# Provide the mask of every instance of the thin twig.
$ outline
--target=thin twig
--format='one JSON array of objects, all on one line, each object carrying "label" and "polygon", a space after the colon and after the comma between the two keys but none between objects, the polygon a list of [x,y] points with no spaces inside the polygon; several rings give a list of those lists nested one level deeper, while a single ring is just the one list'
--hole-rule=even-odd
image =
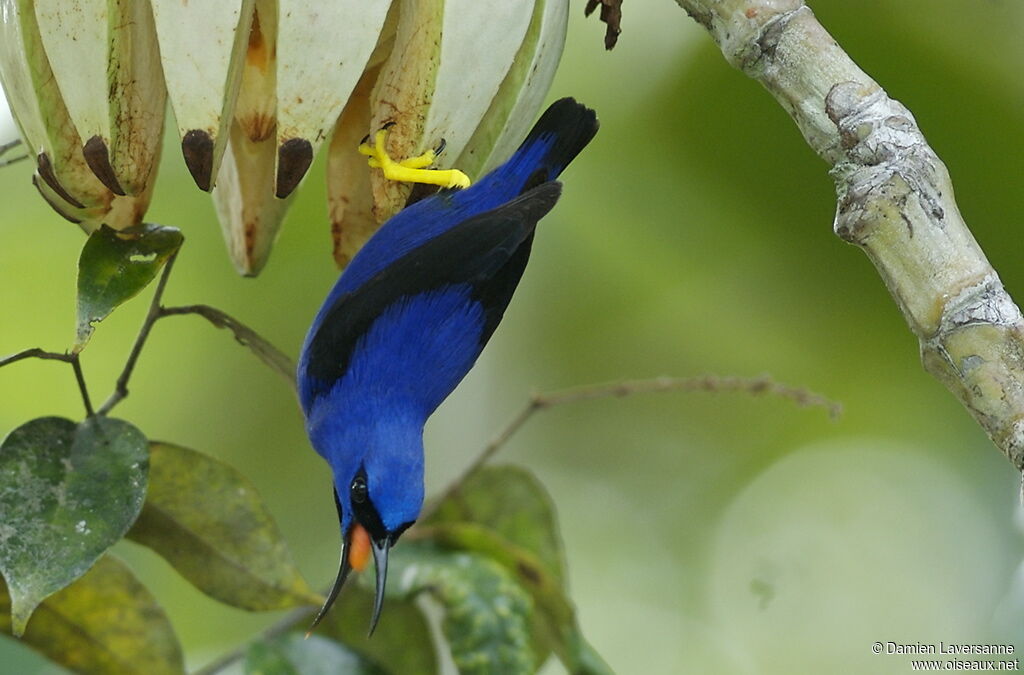
[{"label": "thin twig", "polygon": [[28,159],[30,155],[24,154],[8,159],[4,160],[0,160],[0,169],[11,165]]},{"label": "thin twig", "polygon": [[0,367],[8,365],[27,358],[36,358],[46,360],[57,360],[69,363],[72,361],[72,356],[65,353],[48,352],[40,348],[31,348],[0,359]]},{"label": "thin twig", "polygon": [[98,413],[105,416],[115,406],[128,395],[127,385],[143,347],[148,337],[153,325],[161,317],[161,307],[160,302],[169,276],[176,258],[177,252],[170,256],[165,265],[153,296],[149,310],[123,369],[116,382],[115,390],[99,409]]},{"label": "thin twig", "polygon": [[[8,143],[0,144],[0,158],[2,156],[15,147],[21,145],[21,139],[17,139]],[[10,165],[23,160],[28,159],[29,155],[28,154],[24,154],[10,159],[0,161],[0,168]]]},{"label": "thin twig", "polygon": [[[49,352],[39,348],[31,348],[0,359],[0,367],[8,365],[29,358],[35,358],[45,360],[55,360],[68,363],[72,366],[81,395],[87,416],[91,418],[94,414],[87,388],[81,368],[78,354]],[[5,150],[0,145],[0,155]]]},{"label": "thin twig", "polygon": [[164,307],[160,303],[176,254],[168,259],[159,281],[148,312],[123,370],[116,383],[115,390],[100,408],[98,414],[106,414],[116,405],[128,395],[128,383],[140,354],[154,324],[164,317],[191,314],[200,315],[215,326],[230,330],[239,343],[249,348],[258,358],[288,381],[291,387],[295,389],[295,373],[293,363],[289,357],[250,327],[219,309],[206,305],[194,305],[171,307]]},{"label": "thin twig", "polygon": [[[3,157],[12,147],[16,147],[22,143],[19,137],[6,143],[0,143],[0,157]],[[19,155],[16,157],[0,162],[0,168],[7,166],[20,161],[29,159],[28,153],[25,155]]]},{"label": "thin twig", "polygon": [[840,404],[806,389],[792,387],[776,382],[767,376],[745,377],[704,375],[690,378],[663,377],[577,387],[548,393],[534,394],[528,402],[482,450],[460,476],[426,506],[419,519],[420,523],[426,521],[441,503],[458,492],[462,485],[496,454],[527,421],[537,412],[565,404],[598,399],[628,397],[636,394],[693,391],[720,392],[740,392],[756,395],[767,394],[789,400],[802,407],[813,406],[822,407],[827,410],[831,419],[835,419],[842,413]]},{"label": "thin twig", "polygon": [[74,372],[79,388],[81,394],[87,417],[93,417],[95,413],[93,409],[87,387],[81,367],[80,360],[80,355],[76,353],[72,355],[70,362]]},{"label": "thin twig", "polygon": [[160,317],[178,315],[195,314],[204,318],[216,327],[229,329],[239,343],[247,347],[266,365],[286,379],[294,390],[296,385],[294,364],[289,357],[247,325],[216,308],[204,304],[161,308]]}]

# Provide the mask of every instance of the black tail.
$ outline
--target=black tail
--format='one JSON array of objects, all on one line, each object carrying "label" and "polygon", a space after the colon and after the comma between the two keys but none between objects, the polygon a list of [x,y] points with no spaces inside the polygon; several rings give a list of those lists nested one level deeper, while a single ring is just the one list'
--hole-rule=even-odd
[{"label": "black tail", "polygon": [[515,174],[521,172],[527,177],[521,191],[525,192],[542,183],[555,179],[593,138],[600,127],[595,112],[571,98],[564,98],[555,102],[545,111],[508,163],[518,165],[512,170]]}]

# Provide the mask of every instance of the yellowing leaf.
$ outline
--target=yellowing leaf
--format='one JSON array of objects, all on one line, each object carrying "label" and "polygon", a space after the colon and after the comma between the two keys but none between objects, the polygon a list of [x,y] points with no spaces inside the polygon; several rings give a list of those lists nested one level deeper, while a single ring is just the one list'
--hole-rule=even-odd
[{"label": "yellowing leaf", "polygon": [[[169,621],[151,594],[116,557],[108,555],[98,560],[91,570],[74,583],[45,600],[38,608],[22,640],[53,661],[75,671],[95,675],[172,675],[184,673],[182,652]],[[10,632],[11,626],[8,616],[10,604],[6,589],[0,580],[0,631]]]},{"label": "yellowing leaf", "polygon": [[319,604],[321,599],[312,593],[294,565],[289,551],[274,521],[250,481],[232,467],[192,450],[164,443],[151,443],[150,485],[144,508],[127,537],[156,551],[202,592],[227,604],[249,610],[268,610]]}]

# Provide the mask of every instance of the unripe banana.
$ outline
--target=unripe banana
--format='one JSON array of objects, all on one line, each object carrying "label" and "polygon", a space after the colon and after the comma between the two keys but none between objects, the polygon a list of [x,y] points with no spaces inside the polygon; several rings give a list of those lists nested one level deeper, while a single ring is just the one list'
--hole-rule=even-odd
[{"label": "unripe banana", "polygon": [[533,15],[523,43],[489,108],[455,165],[474,178],[485,174],[507,159],[523,140],[541,107],[555,74],[565,43],[568,18],[568,0],[536,0]]},{"label": "unripe banana", "polygon": [[104,222],[118,230],[139,223],[151,196],[149,190],[138,197],[117,197],[94,176],[83,155],[81,140],[69,115],[46,54],[36,18],[34,3],[30,0],[0,0],[0,68],[0,76],[7,99],[24,142],[37,167],[33,180],[45,200],[62,216],[78,224],[88,233]]},{"label": "unripe banana", "polygon": [[[411,157],[439,144],[443,137],[449,149],[438,164],[449,168],[463,150],[494,98],[524,40],[534,9],[534,1],[490,3],[473,0],[447,0],[443,3],[402,0],[394,48],[383,66],[371,98],[371,130],[390,122],[395,123],[388,139],[387,150],[394,157]],[[409,185],[386,181],[380,172],[372,172],[375,217],[381,223],[403,207],[410,191]]]},{"label": "unripe banana", "polygon": [[119,195],[141,195],[155,178],[156,162],[162,135],[166,95],[150,3],[133,0],[35,0],[35,10],[41,36],[52,71],[71,119],[82,141],[85,159],[92,171],[108,189]]},{"label": "unripe banana", "polygon": [[153,190],[166,97],[171,98],[185,162],[200,189],[211,189],[232,260],[241,274],[255,275],[264,265],[292,195],[323,144],[330,138],[327,166],[328,192],[336,261],[343,266],[381,222],[405,205],[411,186],[387,180],[355,150],[361,138],[392,122],[386,150],[397,159],[414,157],[447,141],[438,168],[458,167],[475,178],[502,161],[520,141],[547,92],[564,42],[568,0],[436,0],[0,0],[0,75],[23,136],[38,166],[34,181],[43,197],[60,213],[89,231],[102,222],[120,228],[140,222]]},{"label": "unripe banana", "polygon": [[277,136],[278,152],[276,177],[276,194],[280,199],[291,194],[308,169],[317,151],[332,129],[378,42],[391,0],[334,0],[328,3],[317,0],[279,0],[277,48]]},{"label": "unripe banana", "polygon": [[195,0],[191,3],[178,0],[151,0],[165,81],[177,125],[185,162],[198,187],[206,192],[212,188],[230,132],[244,62],[246,57],[255,0]]},{"label": "unripe banana", "polygon": [[244,276],[255,276],[265,265],[283,218],[293,198],[279,199],[274,194],[274,172],[276,148],[273,136],[254,142],[237,120],[232,127],[229,140],[212,195],[230,257],[237,271]]},{"label": "unripe banana", "polygon": [[277,103],[276,86],[276,64],[278,5],[276,0],[256,0],[248,40],[247,50],[242,69],[243,73],[235,107],[235,118],[251,141],[258,142],[271,137],[275,132]]}]

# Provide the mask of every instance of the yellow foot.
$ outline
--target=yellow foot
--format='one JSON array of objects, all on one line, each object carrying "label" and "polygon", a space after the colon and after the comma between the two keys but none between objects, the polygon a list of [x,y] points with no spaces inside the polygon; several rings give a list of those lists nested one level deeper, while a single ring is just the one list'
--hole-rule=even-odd
[{"label": "yellow foot", "polygon": [[443,141],[437,151],[431,150],[419,156],[399,161],[393,160],[387,153],[384,146],[388,126],[376,132],[373,146],[366,142],[358,146],[359,153],[368,157],[368,165],[373,168],[380,168],[387,179],[395,181],[421,183],[436,185],[446,188],[465,188],[471,184],[467,175],[456,169],[442,170],[424,168],[431,165],[444,145]]}]

